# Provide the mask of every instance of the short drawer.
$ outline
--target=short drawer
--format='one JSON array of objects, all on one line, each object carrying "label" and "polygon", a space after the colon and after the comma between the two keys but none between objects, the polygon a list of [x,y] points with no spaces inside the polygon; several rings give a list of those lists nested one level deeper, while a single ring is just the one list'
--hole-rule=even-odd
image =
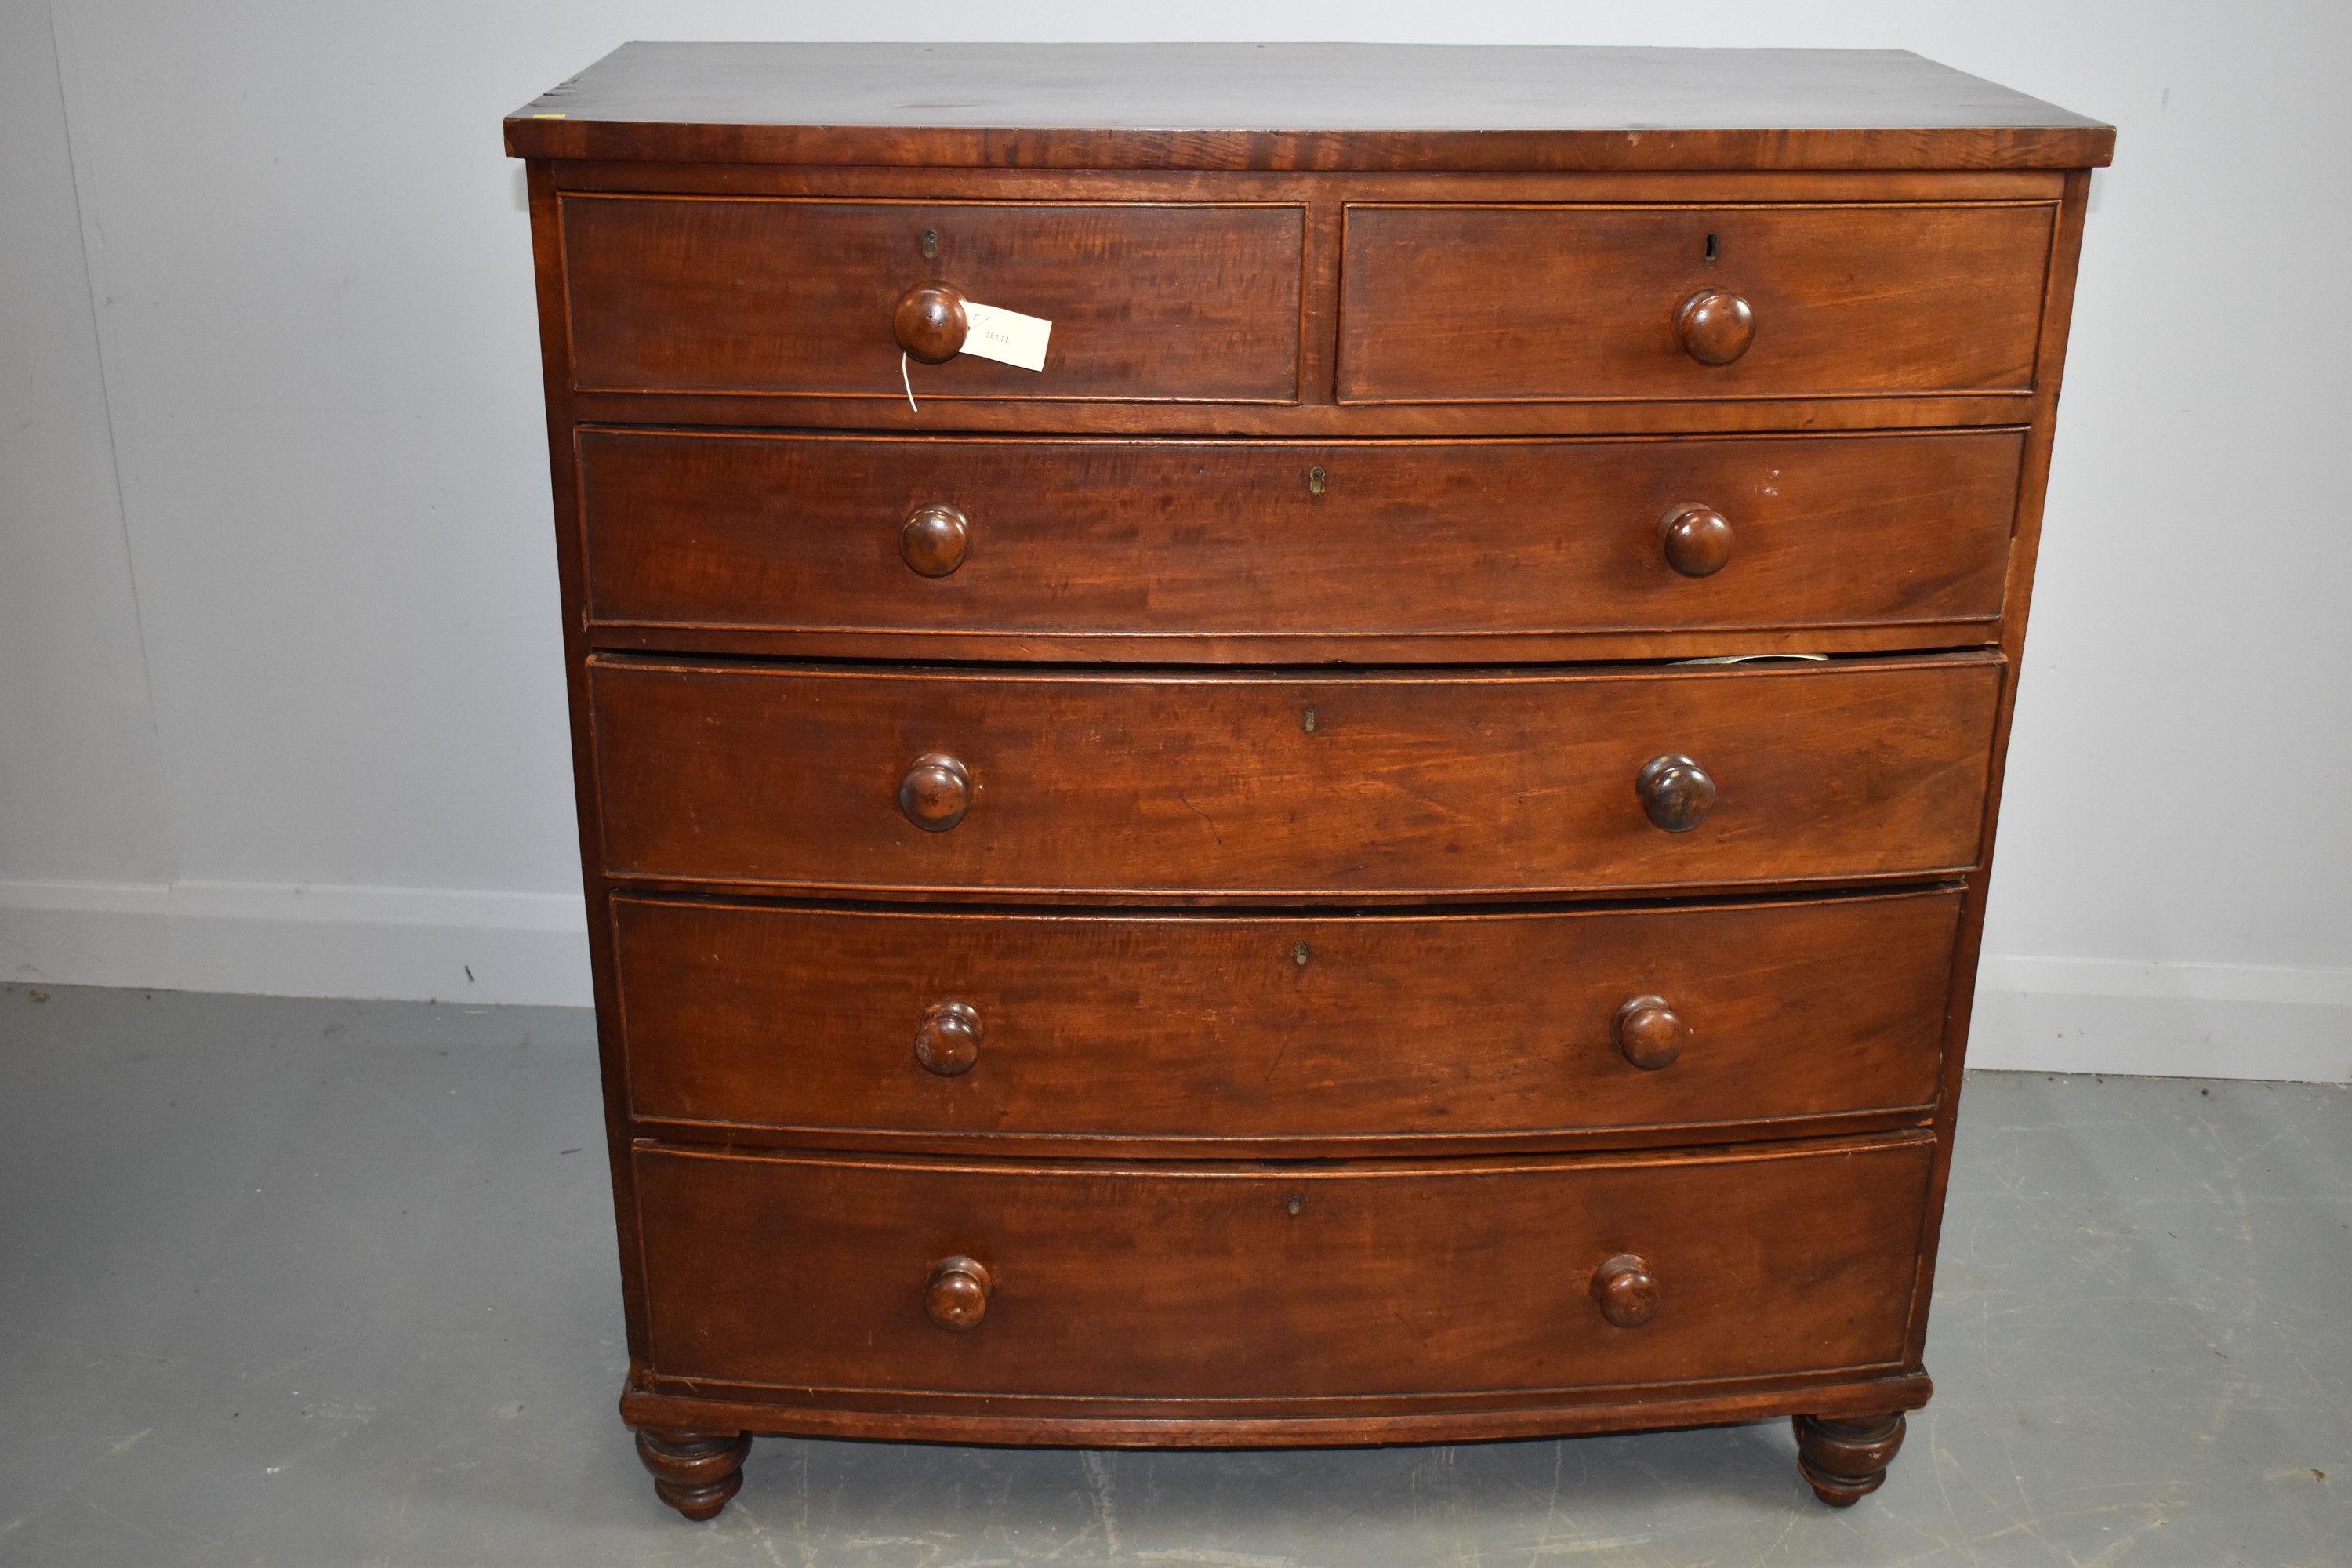
[{"label": "short drawer", "polygon": [[622,896],[612,906],[632,1114],[669,1122],[946,1144],[1167,1139],[1231,1146],[1436,1139],[1483,1144],[1582,1132],[1689,1142],[1735,1127],[1783,1135],[1805,1119],[1922,1110],[1934,1100],[1959,893],[1942,891],[1697,908],[1358,917],[964,913],[761,907]]},{"label": "short drawer", "polygon": [[1740,438],[1339,443],[854,437],[589,430],[579,437],[590,616],[600,624],[928,633],[1320,636],[1882,627],[1918,637],[2000,616],[2023,444],[2021,431]]},{"label": "short drawer", "polygon": [[569,194],[560,199],[573,380],[581,389],[906,397],[892,316],[903,292],[919,284],[942,281],[968,299],[1053,322],[1045,370],[1034,372],[968,354],[910,370],[918,398],[1000,397],[1291,402],[1297,396],[1303,209],[1296,205],[938,203],[870,203],[773,198],[698,198]]},{"label": "short drawer", "polygon": [[635,1157],[650,1369],[656,1378],[707,1384],[1239,1401],[1648,1384],[1883,1366],[1901,1360],[1933,1141],[1916,1137],[1710,1153],[1408,1166],[1141,1168],[900,1163],[836,1155],[761,1156],[640,1147]]},{"label": "short drawer", "polygon": [[1342,402],[1607,400],[2016,393],[2031,389],[2057,209],[2053,203],[1689,206],[1480,206],[1350,205],[1348,215],[1338,389]]},{"label": "short drawer", "polygon": [[1948,872],[1975,863],[2003,660],[1985,654],[1788,666],[1372,675],[1109,673],[695,665],[599,654],[587,667],[607,870],[616,877],[845,889],[1126,896],[1401,897],[1681,887]]}]

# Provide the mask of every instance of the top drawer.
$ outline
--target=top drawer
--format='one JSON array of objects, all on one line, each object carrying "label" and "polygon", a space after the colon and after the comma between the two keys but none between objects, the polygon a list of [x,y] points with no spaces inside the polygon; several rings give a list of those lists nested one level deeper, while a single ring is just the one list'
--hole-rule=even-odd
[{"label": "top drawer", "polygon": [[566,195],[562,198],[562,252],[575,386],[582,389],[904,397],[892,314],[902,293],[923,281],[943,281],[967,299],[1053,321],[1042,374],[962,353],[944,363],[910,366],[918,397],[1297,401],[1304,208],[1295,205],[1044,205]]},{"label": "top drawer", "polygon": [[1496,206],[1349,205],[1347,217],[1338,394],[1341,402],[1546,401],[2021,393],[2031,389],[2057,207],[2052,204],[1780,205]]}]

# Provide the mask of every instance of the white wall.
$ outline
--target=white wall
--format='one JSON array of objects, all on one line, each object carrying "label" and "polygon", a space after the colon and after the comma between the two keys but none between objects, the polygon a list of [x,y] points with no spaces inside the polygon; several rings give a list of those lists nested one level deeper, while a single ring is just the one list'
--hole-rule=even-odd
[{"label": "white wall", "polygon": [[0,978],[485,1000],[586,1000],[525,217],[516,167],[499,156],[500,115],[628,37],[1255,37],[1906,47],[2118,124],[2120,164],[2095,184],[1972,1050],[1987,1065],[2352,1079],[2352,700],[2347,700],[2352,314],[2334,305],[2352,231],[2342,193],[2352,133],[2335,89],[2352,47],[2352,8],[2336,4],[1193,4],[1174,13],[1019,0],[960,14],[843,4],[154,3],[0,0]]}]

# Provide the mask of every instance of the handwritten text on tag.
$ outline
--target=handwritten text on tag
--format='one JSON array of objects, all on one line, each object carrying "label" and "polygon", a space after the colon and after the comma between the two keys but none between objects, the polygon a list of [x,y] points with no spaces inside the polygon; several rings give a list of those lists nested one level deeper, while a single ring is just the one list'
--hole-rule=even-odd
[{"label": "handwritten text on tag", "polygon": [[1044,370],[1052,321],[967,300],[963,305],[969,330],[961,352],[1037,372]]}]

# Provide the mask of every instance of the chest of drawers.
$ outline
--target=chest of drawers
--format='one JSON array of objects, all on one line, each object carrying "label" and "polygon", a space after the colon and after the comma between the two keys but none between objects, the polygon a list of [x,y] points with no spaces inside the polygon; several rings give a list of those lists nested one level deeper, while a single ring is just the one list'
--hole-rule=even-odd
[{"label": "chest of drawers", "polygon": [[[2088,181],[2111,130],[1905,54],[1327,47],[629,46],[508,120],[508,150],[529,162],[581,825],[631,1363],[621,1407],[664,1500],[707,1519],[736,1490],[751,1433],[1057,1445],[1351,1444],[1471,1439],[1794,1417],[1804,1475],[1833,1504],[1874,1488],[1930,1386],[1920,1356],[1994,823]],[[979,355],[991,307],[1051,321],[1042,370]]]}]

